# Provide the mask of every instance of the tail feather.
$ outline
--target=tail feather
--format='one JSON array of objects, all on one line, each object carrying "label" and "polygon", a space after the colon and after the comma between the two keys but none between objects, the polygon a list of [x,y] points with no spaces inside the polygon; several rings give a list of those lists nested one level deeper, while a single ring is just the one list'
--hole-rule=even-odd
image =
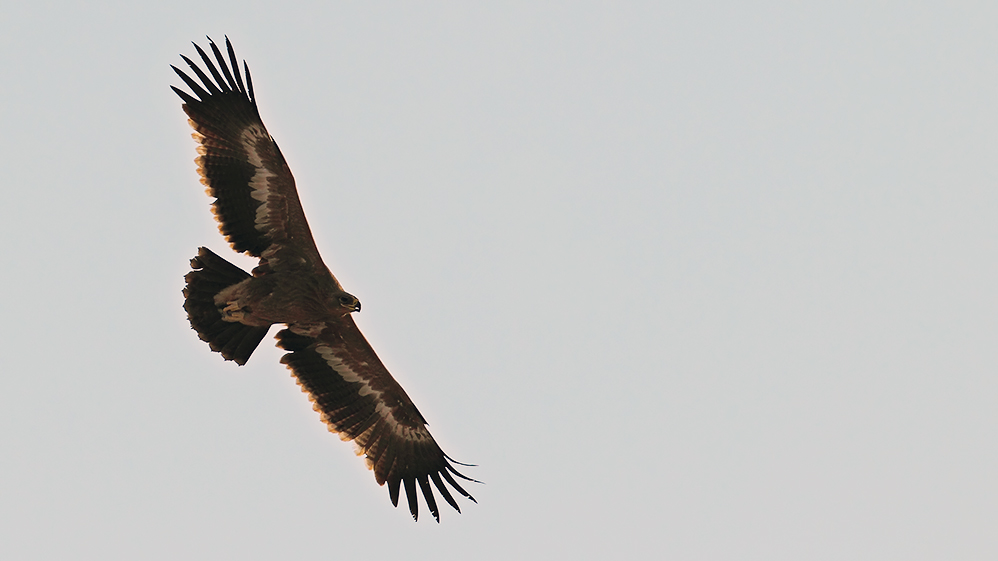
[{"label": "tail feather", "polygon": [[226,360],[232,360],[241,365],[245,364],[252,353],[269,331],[269,327],[251,326],[238,323],[224,321],[213,298],[224,289],[251,277],[248,273],[218,256],[206,248],[200,247],[197,256],[191,260],[192,271],[185,276],[186,286],[183,291],[185,298],[184,306],[192,327],[203,341],[207,342],[212,350],[221,353]]}]

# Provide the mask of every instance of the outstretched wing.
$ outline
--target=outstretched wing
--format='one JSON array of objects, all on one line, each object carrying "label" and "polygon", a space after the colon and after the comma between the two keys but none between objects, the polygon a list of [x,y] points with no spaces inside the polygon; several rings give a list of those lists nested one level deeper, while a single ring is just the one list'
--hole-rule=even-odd
[{"label": "outstretched wing", "polygon": [[212,207],[221,231],[234,250],[262,258],[262,267],[293,269],[305,267],[320,271],[327,271],[320,257],[303,212],[291,172],[277,145],[267,131],[259,115],[248,66],[244,61],[245,85],[232,47],[226,37],[227,53],[231,69],[217,46],[208,38],[218,67],[199,45],[194,45],[211,77],[185,56],[181,55],[198,80],[194,80],[175,66],[171,66],[195,95],[171,86],[184,102],[183,107],[195,132],[193,136],[199,143],[198,171],[209,195],[215,198]]},{"label": "outstretched wing", "polygon": [[444,482],[469,499],[476,500],[455,481],[454,476],[470,481],[476,481],[458,473],[426,428],[426,422],[402,388],[389,373],[359,330],[349,314],[342,318],[317,325],[292,325],[276,334],[280,347],[290,352],[282,358],[312,402],[331,432],[339,433],[341,439],[354,441],[358,455],[363,454],[379,485],[388,484],[391,501],[397,507],[401,486],[404,486],[410,511],[415,520],[418,516],[417,483],[432,514],[439,523],[439,515],[430,480],[450,506],[460,512],[460,508]]}]

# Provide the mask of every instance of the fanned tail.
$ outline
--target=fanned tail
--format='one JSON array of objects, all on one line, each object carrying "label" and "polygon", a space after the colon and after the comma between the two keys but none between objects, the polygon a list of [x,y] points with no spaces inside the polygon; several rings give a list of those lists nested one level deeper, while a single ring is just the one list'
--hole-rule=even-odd
[{"label": "fanned tail", "polygon": [[266,335],[270,327],[253,326],[224,321],[220,312],[214,301],[214,297],[224,289],[251,277],[248,273],[218,256],[206,248],[201,247],[197,256],[191,260],[192,271],[185,276],[186,286],[183,291],[185,298],[184,306],[192,327],[203,341],[207,342],[212,350],[218,352],[227,360],[232,360],[241,365],[245,364],[255,349]]}]

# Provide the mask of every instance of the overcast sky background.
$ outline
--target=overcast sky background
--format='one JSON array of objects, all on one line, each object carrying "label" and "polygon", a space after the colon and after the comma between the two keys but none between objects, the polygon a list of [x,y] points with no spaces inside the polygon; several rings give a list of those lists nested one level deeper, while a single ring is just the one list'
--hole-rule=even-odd
[{"label": "overcast sky background", "polygon": [[[4,3],[0,26],[0,156],[4,250],[0,374],[0,556],[6,559],[674,559],[845,560],[998,559],[998,265],[998,8],[991,2],[896,2],[503,3],[245,2],[41,2]],[[218,234],[194,166],[195,147],[169,70],[208,36],[232,39],[238,56],[249,62],[262,116],[289,161],[321,253],[342,284],[365,303],[357,323],[424,414],[440,446],[486,484],[469,487],[479,502],[414,523],[404,508],[396,509],[350,446],[327,432],[283,365],[270,337],[242,369],[209,351],[187,324],[180,295],[189,259],[202,244],[245,267]]]}]

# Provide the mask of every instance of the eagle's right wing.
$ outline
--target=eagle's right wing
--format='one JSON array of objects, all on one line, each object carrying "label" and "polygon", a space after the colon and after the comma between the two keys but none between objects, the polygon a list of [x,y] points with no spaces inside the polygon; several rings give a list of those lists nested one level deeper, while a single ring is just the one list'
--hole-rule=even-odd
[{"label": "eagle's right wing", "polygon": [[193,79],[176,67],[171,66],[195,95],[171,86],[184,102],[183,108],[196,132],[192,135],[198,142],[198,171],[209,195],[215,198],[212,207],[221,231],[234,250],[261,258],[263,269],[297,269],[305,267],[318,271],[327,271],[320,257],[300,203],[291,171],[277,145],[267,131],[259,115],[248,66],[244,61],[245,85],[232,47],[227,38],[226,43],[231,69],[217,46],[209,39],[218,67],[202,48],[195,46],[211,77],[185,56],[181,55],[200,82]]}]

